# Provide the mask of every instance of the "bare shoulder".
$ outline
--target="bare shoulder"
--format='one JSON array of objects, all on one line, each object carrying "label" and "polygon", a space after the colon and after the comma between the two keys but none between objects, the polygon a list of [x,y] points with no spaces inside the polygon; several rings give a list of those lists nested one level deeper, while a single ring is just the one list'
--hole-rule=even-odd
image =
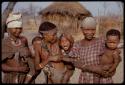
[{"label": "bare shoulder", "polygon": [[21,41],[25,43],[29,42],[28,41],[26,37],[24,36],[20,36]]},{"label": "bare shoulder", "polygon": [[32,40],[32,44],[34,48],[35,49],[39,49],[40,51],[42,43],[42,38],[38,36],[34,37]]},{"label": "bare shoulder", "polygon": [[32,44],[41,44],[42,42],[42,38],[38,36],[34,37],[32,40]]}]

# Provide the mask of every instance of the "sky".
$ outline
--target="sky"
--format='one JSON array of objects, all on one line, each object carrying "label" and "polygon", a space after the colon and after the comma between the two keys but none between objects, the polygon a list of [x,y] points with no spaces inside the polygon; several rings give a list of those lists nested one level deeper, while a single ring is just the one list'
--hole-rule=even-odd
[{"label": "sky", "polygon": [[[98,16],[98,10],[100,15],[104,15],[104,10],[106,10],[106,13],[110,13],[109,12],[113,14],[117,14],[116,15],[120,13],[122,14],[123,12],[123,8],[121,13],[120,10],[120,9],[117,3],[121,3],[118,1],[106,1],[108,2],[100,1],[79,1],[79,3],[81,3],[85,8],[86,6],[86,10],[87,9],[91,12],[93,16]],[[27,9],[31,3],[33,3],[31,4],[35,7],[37,7],[37,11],[39,11],[39,7],[40,8],[44,9],[45,8],[53,2],[44,2],[46,1],[42,2],[19,2],[15,5],[14,10],[16,12],[20,11],[18,10],[25,8],[23,9]],[[3,2],[2,5],[2,13],[3,11],[6,7],[8,3],[9,2]],[[104,7],[104,2],[106,5],[105,9]]]}]

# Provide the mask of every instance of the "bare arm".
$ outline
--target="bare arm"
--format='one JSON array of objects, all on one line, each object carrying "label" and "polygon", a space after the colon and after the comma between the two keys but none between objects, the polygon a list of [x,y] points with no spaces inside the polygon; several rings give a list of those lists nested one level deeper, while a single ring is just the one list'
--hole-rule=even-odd
[{"label": "bare arm", "polygon": [[10,66],[6,64],[2,64],[2,70],[5,72],[26,72],[26,73],[30,70],[28,68],[24,67],[10,67]]},{"label": "bare arm", "polygon": [[114,64],[112,66],[109,70],[108,72],[112,72],[116,70],[117,67],[121,60],[121,58],[119,54],[119,52],[114,52],[113,55],[114,60]]},{"label": "bare arm", "polygon": [[35,71],[40,70],[39,64],[40,62],[40,55],[41,51],[40,53],[41,49],[40,47],[42,46],[40,44],[42,43],[39,41],[35,41],[33,44],[34,49],[35,53],[35,63],[34,61],[35,65],[35,70],[37,70]]},{"label": "bare arm", "polygon": [[28,63],[30,70],[27,75],[25,81],[25,83],[29,83],[32,82],[33,78],[34,75],[35,77],[35,71],[34,67],[35,69],[34,62],[34,58],[29,57],[28,59]]},{"label": "bare arm", "polygon": [[68,62],[73,62],[78,60],[80,58],[78,57],[71,57],[67,55],[66,55],[62,57],[62,60]]},{"label": "bare arm", "polygon": [[82,71],[95,73],[101,75],[102,75],[103,70],[101,66],[102,65],[87,65],[82,67]]},{"label": "bare arm", "polygon": [[[47,55],[45,55],[42,53],[43,49],[41,48],[41,44],[42,44],[40,40],[38,40],[34,42],[33,45],[35,52],[35,67],[36,71],[40,70],[48,63],[48,59]],[[41,61],[42,61],[42,62],[41,63]]]},{"label": "bare arm", "polygon": [[2,65],[2,70],[6,72],[18,72],[19,70],[17,68],[8,66],[9,65],[3,64]]}]

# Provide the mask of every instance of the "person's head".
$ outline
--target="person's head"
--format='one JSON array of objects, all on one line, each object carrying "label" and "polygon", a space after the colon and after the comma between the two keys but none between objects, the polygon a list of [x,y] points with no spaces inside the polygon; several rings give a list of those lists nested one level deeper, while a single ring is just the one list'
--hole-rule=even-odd
[{"label": "person's head", "polygon": [[54,43],[57,39],[57,29],[56,25],[50,22],[45,22],[41,23],[41,24],[39,28],[39,32],[47,42]]},{"label": "person's head", "polygon": [[116,49],[120,41],[120,32],[118,30],[113,29],[109,30],[106,34],[106,46],[111,49]]},{"label": "person's head", "polygon": [[74,41],[73,37],[71,36],[72,35],[62,34],[59,39],[59,44],[62,49],[66,51],[69,50],[71,49],[69,48],[72,48]]},{"label": "person's head", "polygon": [[22,31],[22,19],[21,21],[22,17],[20,13],[15,13],[11,14],[13,13],[9,14],[9,18],[8,16],[6,23],[7,27],[7,30],[11,36],[18,37],[19,37],[19,36]]},{"label": "person's head", "polygon": [[96,20],[92,17],[86,17],[81,23],[81,29],[83,33],[83,35],[84,35],[86,40],[92,40],[95,34],[96,30]]}]

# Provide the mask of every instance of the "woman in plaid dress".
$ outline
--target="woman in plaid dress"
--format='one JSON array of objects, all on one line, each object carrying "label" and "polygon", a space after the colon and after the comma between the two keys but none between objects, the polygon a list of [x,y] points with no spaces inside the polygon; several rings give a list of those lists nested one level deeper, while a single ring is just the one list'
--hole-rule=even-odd
[{"label": "woman in plaid dress", "polygon": [[[94,35],[96,31],[96,22],[94,18],[92,17],[88,17],[86,18],[85,18],[81,25],[81,29],[85,38],[80,41],[79,41],[75,43],[74,44],[73,48],[75,48],[70,52],[70,56],[78,56],[81,58],[76,62],[74,62],[74,65],[78,68],[82,69],[85,65],[98,65],[100,62],[100,58],[99,54],[100,56],[103,52],[105,46],[104,42],[105,43],[103,38],[95,38]],[[79,78],[79,83],[100,83],[100,79],[101,79],[100,75],[93,73],[88,72],[84,72],[82,71]],[[112,82],[112,79],[110,78],[103,82],[102,80],[101,83],[103,83],[108,82],[106,83]]]}]

